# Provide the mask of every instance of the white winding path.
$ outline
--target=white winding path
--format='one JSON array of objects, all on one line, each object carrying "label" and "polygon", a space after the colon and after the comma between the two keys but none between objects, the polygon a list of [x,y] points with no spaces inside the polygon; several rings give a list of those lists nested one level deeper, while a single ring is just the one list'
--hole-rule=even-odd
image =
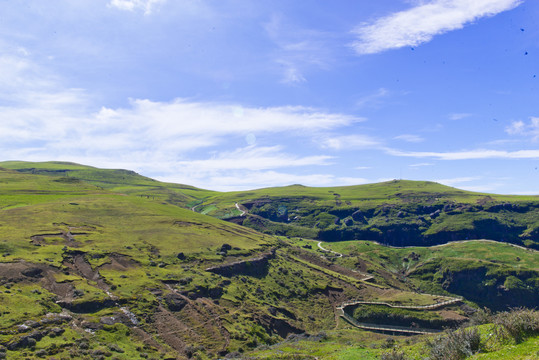
[{"label": "white winding path", "polygon": [[241,212],[240,217],[246,216],[245,215],[247,212],[241,209],[239,204],[237,203],[235,203],[235,207]]},{"label": "white winding path", "polygon": [[318,246],[321,250],[325,252],[329,252],[335,254],[339,257],[342,257],[343,255],[343,254],[327,249],[323,248],[321,244],[322,244],[321,240],[319,243],[318,241]]}]

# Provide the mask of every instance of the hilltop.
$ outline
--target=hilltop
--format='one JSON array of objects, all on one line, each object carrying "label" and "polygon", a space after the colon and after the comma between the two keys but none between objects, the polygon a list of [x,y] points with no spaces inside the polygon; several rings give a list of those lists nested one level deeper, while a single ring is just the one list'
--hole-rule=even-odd
[{"label": "hilltop", "polygon": [[[468,192],[429,182],[398,181],[349,187],[311,188],[298,185],[241,192],[221,193],[185,185],[160,182],[127,170],[101,169],[67,162],[4,162],[0,164],[0,340],[0,359],[38,358],[127,359],[137,358],[198,359],[266,357],[272,358],[293,339],[324,344],[324,359],[332,345],[342,349],[343,341],[384,344],[391,337],[385,332],[371,332],[373,326],[403,326],[401,334],[439,331],[447,327],[462,326],[483,306],[495,311],[538,304],[539,259],[536,253],[538,197],[506,196]],[[434,246],[452,240],[464,240],[487,237],[498,242],[472,241]],[[392,248],[381,243],[417,247]],[[355,322],[371,324],[361,331]],[[373,356],[380,356],[384,350],[374,349]]]}]

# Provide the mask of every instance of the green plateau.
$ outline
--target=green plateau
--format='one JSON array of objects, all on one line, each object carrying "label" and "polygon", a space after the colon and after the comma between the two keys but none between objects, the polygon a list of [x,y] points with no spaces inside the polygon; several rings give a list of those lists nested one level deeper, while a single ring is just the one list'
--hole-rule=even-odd
[{"label": "green plateau", "polygon": [[129,170],[103,169],[71,163],[9,161],[0,163],[0,359],[380,359],[465,359],[539,359],[539,283],[539,197],[500,195],[469,192],[430,182],[398,180],[357,186],[314,188],[300,185],[225,193],[154,180]]}]

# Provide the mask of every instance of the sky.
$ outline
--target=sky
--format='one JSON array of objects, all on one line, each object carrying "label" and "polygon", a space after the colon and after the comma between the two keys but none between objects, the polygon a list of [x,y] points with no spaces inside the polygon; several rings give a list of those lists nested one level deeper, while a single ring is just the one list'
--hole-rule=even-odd
[{"label": "sky", "polygon": [[35,0],[15,1],[1,0],[0,11],[0,160],[69,161],[98,167],[130,169],[155,179],[223,191],[241,190],[295,184],[314,186],[354,185],[395,179],[428,180],[467,190],[505,194],[539,194],[539,2],[535,0],[287,0]]}]

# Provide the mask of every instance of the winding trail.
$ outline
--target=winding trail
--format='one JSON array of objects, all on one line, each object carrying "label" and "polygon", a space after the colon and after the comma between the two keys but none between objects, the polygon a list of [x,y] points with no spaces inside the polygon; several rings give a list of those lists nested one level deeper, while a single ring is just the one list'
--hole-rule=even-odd
[{"label": "winding trail", "polygon": [[415,248],[431,248],[442,247],[458,243],[479,242],[483,242],[501,244],[506,244],[509,246],[517,248],[531,252],[539,252],[539,250],[537,250],[506,242],[493,240],[483,239],[474,239],[470,240],[460,240],[450,241],[446,243],[437,245],[427,246],[393,246],[374,241],[378,244],[390,248],[398,249]]},{"label": "winding trail", "polygon": [[352,301],[343,303],[335,309],[339,311],[339,315],[352,325],[359,328],[367,330],[384,331],[405,333],[412,334],[432,334],[441,332],[441,330],[421,328],[412,328],[400,326],[388,325],[383,325],[367,323],[361,323],[345,312],[344,307],[362,304],[373,305],[383,305],[394,308],[398,308],[416,310],[429,310],[460,302],[464,299],[458,298],[444,297],[448,300],[439,303],[428,305],[409,306],[401,305],[395,305],[385,302],[363,301]]},{"label": "winding trail", "polygon": [[[336,307],[339,316],[345,319],[347,322],[356,327],[367,330],[382,331],[395,332],[409,334],[432,334],[441,332],[441,330],[421,328],[411,328],[400,326],[372,324],[368,323],[361,323],[345,312],[345,307],[363,304],[370,305],[382,305],[394,308],[417,310],[429,310],[464,301],[462,298],[457,298],[438,296],[448,300],[429,305],[396,305],[385,302],[369,301],[357,300],[345,302]],[[318,247],[323,251],[335,254],[339,257],[343,257],[343,254],[322,247],[322,242],[318,241]]]},{"label": "winding trail", "polygon": [[241,212],[240,217],[246,216],[244,215],[248,212],[241,209],[239,204],[236,201],[235,206],[235,207]]},{"label": "winding trail", "polygon": [[343,254],[327,249],[323,248],[321,244],[323,243],[320,241],[318,242],[318,246],[322,251],[327,252],[329,252],[337,255],[337,257],[342,257],[343,255]]}]

